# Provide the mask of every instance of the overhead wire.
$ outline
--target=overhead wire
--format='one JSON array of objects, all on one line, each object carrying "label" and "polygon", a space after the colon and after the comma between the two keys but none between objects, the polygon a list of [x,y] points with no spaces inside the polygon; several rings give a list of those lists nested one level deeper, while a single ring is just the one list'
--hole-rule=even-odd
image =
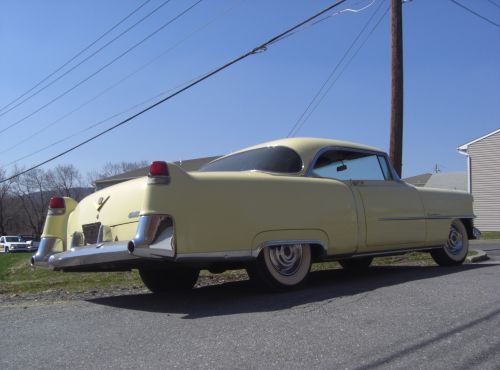
[{"label": "overhead wire", "polygon": [[294,134],[295,136],[300,130],[307,122],[310,117],[318,107],[328,94],[335,84],[340,78],[351,63],[358,54],[362,48],[366,43],[388,13],[391,7],[388,7],[371,30],[367,36],[364,40],[356,50],[340,71],[336,78],[332,81],[329,87],[323,94],[319,100],[317,101],[312,110],[311,109],[305,118],[296,130]]},{"label": "overhead wire", "polygon": [[[231,4],[231,6],[225,9],[207,22],[194,30],[176,43],[165,50],[116,82],[98,93],[94,96],[70,111],[61,116],[55,120],[47,124],[38,130],[32,133],[27,137],[7,147],[0,151],[0,155],[8,152],[15,148],[17,148],[31,139],[37,136],[51,127],[65,119],[96,100],[152,64],[182,44],[199,32],[206,28],[220,17],[226,15],[236,8],[243,0],[239,0]],[[7,164],[7,166],[13,163],[31,156],[29,155]],[[38,151],[32,154],[40,153]]]},{"label": "overhead wire", "polygon": [[167,90],[153,96],[145,100],[117,113],[115,113],[105,118],[82,129],[76,132],[49,144],[30,153],[23,156],[3,165],[1,168],[5,168],[15,164],[22,160],[29,158],[46,150],[54,146],[62,143],[68,140],[99,126],[119,116],[131,111],[152,101],[166,94],[190,83],[203,75],[197,77],[184,82],[173,87]]},{"label": "overhead wire", "polygon": [[500,8],[500,5],[492,0],[487,0],[489,3],[499,8]]},{"label": "overhead wire", "polygon": [[86,77],[70,88],[68,89],[34,111],[20,119],[12,123],[6,127],[0,130],[0,134],[8,130],[9,129],[18,125],[42,110],[55,102],[80,86],[87,81],[94,77],[98,74],[142,44],[152,37],[175,21],[180,18],[191,10],[199,4],[205,0],[199,0],[175,16],[144,38],[127,49],[119,55],[101,67],[96,71]]},{"label": "overhead wire", "polygon": [[[333,86],[334,82],[327,88],[328,85],[342,64],[346,59],[351,51],[364,33],[384,3],[384,0],[381,0],[378,6],[374,11],[367,21],[353,40],[340,59],[335,65],[332,69],[328,76],[322,84],[318,90],[305,109],[296,121],[292,127],[286,137],[290,137],[296,134],[307,120],[319,104],[315,105],[318,101],[322,101],[323,97],[319,98],[326,89],[327,93]],[[311,110],[311,114],[307,114],[310,112]]]},{"label": "overhead wire", "polygon": [[451,2],[460,7],[464,9],[470,13],[491,24],[495,26],[500,28],[500,24],[495,22],[492,20],[484,16],[469,8],[455,0],[450,0]]},{"label": "overhead wire", "polygon": [[[39,86],[64,68],[89,49],[96,44],[113,31],[128,19],[136,13],[152,0],[146,0],[118,22],[81,50],[68,60],[58,67],[52,72],[29,89],[7,104],[0,108],[0,112],[7,108],[28,94]],[[2,113],[0,116],[4,114]]]},{"label": "overhead wire", "polygon": [[278,40],[274,41],[277,42],[289,37],[293,36],[295,33],[303,31],[306,28],[311,27],[315,25],[328,19],[341,14],[345,12],[351,12],[356,13],[364,10],[372,6],[377,0],[372,0],[369,4],[363,7],[358,9],[346,8],[325,16],[321,18],[320,19],[303,26],[292,33],[288,34]]},{"label": "overhead wire", "polygon": [[268,47],[288,34],[326,13],[348,0],[337,0],[332,4],[320,11],[302,21],[261,44],[247,52],[227,62],[185,86],[143,109],[106,129],[75,145],[27,169],[20,171],[15,174],[0,181],[0,184],[11,180],[57,159],[110,132],[120,127],[180,94],[228,68],[233,65],[253,55],[266,51]]}]

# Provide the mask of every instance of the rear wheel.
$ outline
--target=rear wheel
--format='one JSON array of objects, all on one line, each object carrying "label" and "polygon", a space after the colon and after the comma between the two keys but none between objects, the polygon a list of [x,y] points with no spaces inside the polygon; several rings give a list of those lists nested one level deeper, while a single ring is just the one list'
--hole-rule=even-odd
[{"label": "rear wheel", "polygon": [[154,293],[161,293],[177,291],[189,290],[193,288],[198,278],[199,270],[186,267],[177,267],[173,268],[169,267],[170,268],[158,269],[139,269],[139,273],[142,280],[146,287]]},{"label": "rear wheel", "polygon": [[304,283],[309,273],[311,265],[311,250],[309,244],[295,244],[293,245],[283,245],[271,246],[263,249],[256,260],[247,270],[251,280],[255,281],[269,289],[275,291],[282,291],[297,287]]},{"label": "rear wheel", "polygon": [[453,220],[451,224],[448,241],[443,247],[444,248],[431,251],[431,256],[438,265],[443,266],[456,266],[462,264],[467,256],[469,244],[467,232],[463,223],[459,220]]},{"label": "rear wheel", "polygon": [[356,258],[353,258],[349,259],[341,260],[338,261],[341,266],[345,269],[350,271],[354,271],[354,272],[366,270],[371,264],[373,260],[373,257],[360,257]]}]

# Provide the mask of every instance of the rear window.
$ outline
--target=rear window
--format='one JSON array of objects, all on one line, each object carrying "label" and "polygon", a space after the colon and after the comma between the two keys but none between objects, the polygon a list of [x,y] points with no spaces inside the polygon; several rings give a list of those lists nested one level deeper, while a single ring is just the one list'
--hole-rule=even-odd
[{"label": "rear window", "polygon": [[280,146],[268,147],[255,149],[231,155],[214,161],[202,167],[199,171],[204,172],[229,171],[249,171],[254,170],[267,172],[284,173],[296,173],[301,171],[303,167],[301,158],[295,151],[289,148]]}]

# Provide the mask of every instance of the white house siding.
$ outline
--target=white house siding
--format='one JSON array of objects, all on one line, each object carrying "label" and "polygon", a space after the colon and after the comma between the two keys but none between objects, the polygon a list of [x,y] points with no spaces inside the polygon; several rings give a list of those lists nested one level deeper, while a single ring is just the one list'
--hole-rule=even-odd
[{"label": "white house siding", "polygon": [[476,227],[483,231],[500,231],[500,131],[470,144],[467,149],[467,153],[470,158],[471,192],[474,198],[474,211],[477,217],[475,221]]}]

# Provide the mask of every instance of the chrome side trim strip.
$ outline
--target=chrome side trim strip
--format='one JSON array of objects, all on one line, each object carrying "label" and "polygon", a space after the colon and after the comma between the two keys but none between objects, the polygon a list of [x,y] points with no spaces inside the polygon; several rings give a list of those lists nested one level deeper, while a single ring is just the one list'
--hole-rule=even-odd
[{"label": "chrome side trim strip", "polygon": [[178,261],[193,261],[197,260],[210,261],[239,261],[253,259],[257,258],[262,249],[268,247],[278,245],[312,244],[319,244],[327,253],[327,248],[323,242],[319,240],[270,240],[261,244],[255,249],[251,251],[246,250],[244,251],[209,252],[210,253],[190,253],[178,254],[175,260]]},{"label": "chrome side trim strip", "polygon": [[379,218],[378,221],[404,221],[425,220],[432,220],[443,219],[447,220],[458,219],[470,219],[476,217],[472,215],[454,215],[450,216],[440,215],[428,215],[430,216],[401,217]]},{"label": "chrome side trim strip", "polygon": [[188,253],[178,254],[175,260],[182,262],[202,260],[205,261],[230,261],[237,260],[239,261],[247,259],[253,259],[252,253],[249,251],[230,251],[226,252],[220,252],[198,253]]},{"label": "chrome side trim strip", "polygon": [[255,249],[252,252],[252,257],[257,258],[263,248],[279,245],[285,245],[306,244],[319,244],[324,250],[326,254],[328,250],[328,248],[322,241],[318,240],[271,240],[265,242],[261,244]]},{"label": "chrome side trim strip", "polygon": [[335,260],[350,258],[369,257],[376,257],[403,254],[414,252],[427,252],[434,249],[441,249],[444,247],[441,245],[434,245],[426,247],[420,247],[400,249],[389,249],[385,251],[367,252],[352,254],[348,254],[336,255],[328,256],[328,259]]},{"label": "chrome side trim strip", "polygon": [[411,221],[422,220],[426,220],[430,218],[426,217],[423,217],[419,216],[421,217],[399,217],[383,218],[379,218],[378,221]]}]

